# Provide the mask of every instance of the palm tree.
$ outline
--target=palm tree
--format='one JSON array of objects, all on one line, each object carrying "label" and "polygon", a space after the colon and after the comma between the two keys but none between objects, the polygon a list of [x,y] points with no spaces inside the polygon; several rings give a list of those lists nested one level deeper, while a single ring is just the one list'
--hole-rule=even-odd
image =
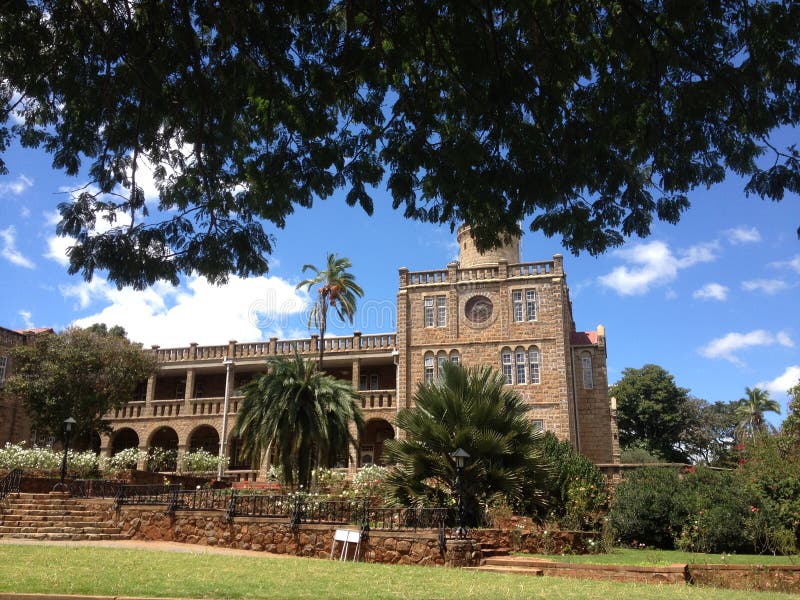
[{"label": "palm tree", "polygon": [[527,407],[520,395],[506,385],[503,375],[487,367],[469,369],[447,362],[442,367],[438,381],[419,386],[414,397],[414,408],[399,410],[395,423],[406,432],[406,438],[386,442],[385,457],[396,464],[386,479],[394,501],[403,505],[441,504],[457,495],[455,465],[450,453],[462,447],[471,456],[462,472],[464,499],[468,520],[477,521],[479,503],[499,496],[517,506],[524,502],[542,502],[542,485],[548,472],[538,446],[542,435],[527,418]]},{"label": "palm tree", "polygon": [[310,291],[313,286],[318,285],[318,298],[314,301],[308,322],[309,328],[317,327],[320,333],[319,362],[320,369],[322,368],[324,349],[324,340],[327,327],[327,313],[329,305],[334,308],[338,317],[342,320],[346,317],[352,325],[356,308],[356,297],[363,297],[363,289],[356,283],[353,275],[346,270],[352,266],[349,259],[330,253],[327,259],[326,267],[321,270],[310,264],[303,265],[304,274],[308,269],[316,273],[313,278],[304,280],[297,284],[296,289],[305,288]]},{"label": "palm tree", "polygon": [[359,435],[363,427],[363,418],[357,402],[358,395],[350,383],[320,372],[314,362],[302,358],[295,352],[294,358],[276,357],[267,360],[267,373],[247,383],[243,389],[244,398],[231,434],[242,439],[242,458],[249,458],[257,463],[270,448],[275,449],[278,462],[283,468],[285,482],[292,487],[296,471],[298,483],[307,489],[310,484],[313,470],[319,465],[329,466],[346,451],[349,445],[357,448],[357,438],[350,433],[349,424],[354,422]]},{"label": "palm tree", "polygon": [[755,437],[756,433],[764,430],[766,425],[764,418],[764,412],[774,412],[780,414],[780,406],[778,402],[770,398],[768,391],[758,388],[753,388],[745,387],[746,397],[739,399],[736,414],[739,419],[739,424],[738,428],[743,435],[749,433],[752,440]]}]

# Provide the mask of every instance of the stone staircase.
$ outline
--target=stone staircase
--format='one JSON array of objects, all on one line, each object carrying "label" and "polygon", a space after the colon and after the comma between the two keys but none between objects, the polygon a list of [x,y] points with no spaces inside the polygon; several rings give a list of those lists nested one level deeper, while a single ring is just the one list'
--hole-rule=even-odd
[{"label": "stone staircase", "polygon": [[7,497],[0,508],[0,538],[47,540],[115,540],[126,539],[119,528],[108,522],[102,514],[86,508],[79,499],[73,498],[68,494],[55,492],[48,494],[37,494],[27,493],[13,494]]},{"label": "stone staircase", "polygon": [[482,555],[484,559],[492,557],[504,557],[509,556],[510,552],[510,548],[498,547],[493,543],[487,542],[480,542],[480,547]]}]

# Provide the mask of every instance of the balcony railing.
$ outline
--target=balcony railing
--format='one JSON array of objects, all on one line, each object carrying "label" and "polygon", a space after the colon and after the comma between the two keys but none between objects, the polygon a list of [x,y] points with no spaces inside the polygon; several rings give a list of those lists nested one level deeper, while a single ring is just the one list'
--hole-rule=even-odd
[{"label": "balcony railing", "polygon": [[[275,338],[265,341],[209,346],[192,345],[179,348],[153,348],[159,363],[168,363],[209,360],[221,360],[229,356],[235,360],[267,358],[271,356],[291,355],[297,352],[301,355],[313,355],[319,352],[320,340],[316,335],[309,338],[289,340],[279,340]],[[392,352],[396,346],[396,333],[364,334],[356,333],[352,336],[330,337],[324,338],[324,351],[326,355],[334,355],[338,353],[354,353],[367,350]]]}]

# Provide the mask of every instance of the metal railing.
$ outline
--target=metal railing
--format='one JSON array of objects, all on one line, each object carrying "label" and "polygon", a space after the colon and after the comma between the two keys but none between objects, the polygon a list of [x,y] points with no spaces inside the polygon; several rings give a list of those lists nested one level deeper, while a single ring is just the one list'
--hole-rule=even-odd
[{"label": "metal railing", "polygon": [[76,479],[67,481],[68,491],[73,497],[86,498],[115,498],[118,493],[119,487],[124,484],[118,481],[106,480]]},{"label": "metal railing", "polygon": [[19,493],[21,480],[23,473],[22,469],[14,468],[10,472],[0,480],[0,501],[4,500],[9,495],[13,493]]},{"label": "metal railing", "polygon": [[117,505],[165,505],[167,514],[179,511],[215,511],[224,512],[229,520],[239,517],[256,517],[284,519],[292,525],[309,524],[354,525],[361,527],[362,531],[416,531],[421,529],[438,530],[442,539],[450,515],[447,508],[385,507],[373,507],[368,498],[345,500],[331,500],[296,494],[281,495],[263,494],[243,494],[236,490],[190,489],[180,489],[179,485],[122,485],[118,489],[115,499]]}]

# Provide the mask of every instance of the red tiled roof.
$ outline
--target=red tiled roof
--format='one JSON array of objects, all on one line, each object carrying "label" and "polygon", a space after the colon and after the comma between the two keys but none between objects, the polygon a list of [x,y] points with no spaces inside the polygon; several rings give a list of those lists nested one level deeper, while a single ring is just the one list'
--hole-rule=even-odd
[{"label": "red tiled roof", "polygon": [[595,345],[598,343],[597,332],[595,331],[583,332],[579,332],[571,332],[570,337],[570,341],[571,345]]}]

